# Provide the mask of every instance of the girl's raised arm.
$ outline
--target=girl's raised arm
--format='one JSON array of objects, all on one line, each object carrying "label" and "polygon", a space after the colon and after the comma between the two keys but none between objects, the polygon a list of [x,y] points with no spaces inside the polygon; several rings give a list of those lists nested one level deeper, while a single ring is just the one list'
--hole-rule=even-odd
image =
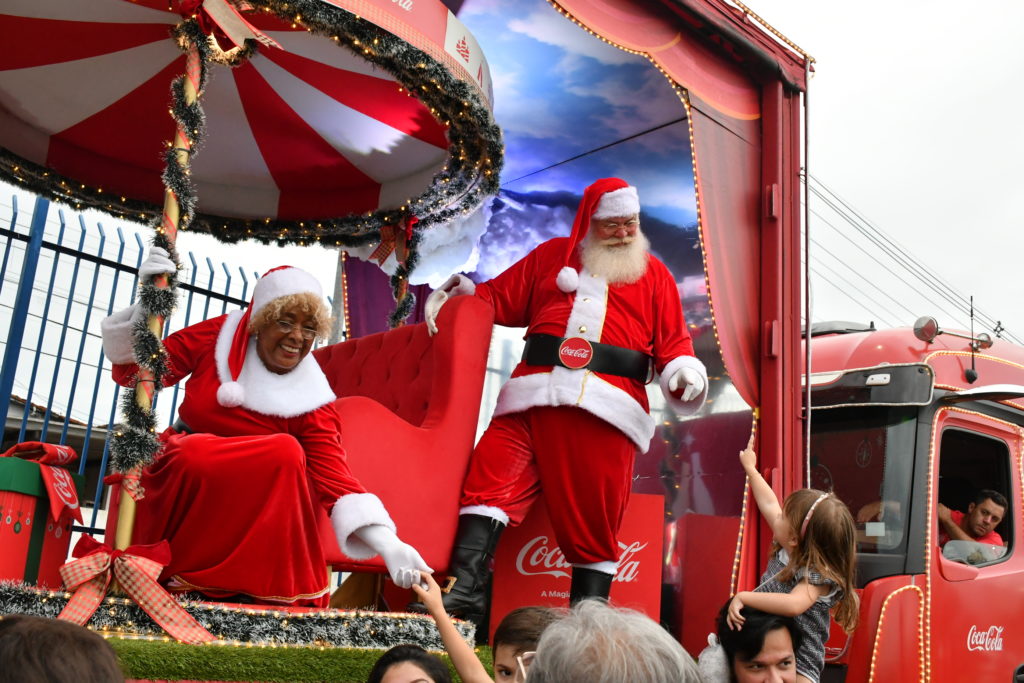
[{"label": "girl's raised arm", "polygon": [[748,477],[753,495],[761,513],[772,530],[776,541],[783,547],[788,549],[796,539],[795,532],[783,512],[782,506],[771,487],[757,469],[756,460],[756,454],[753,448],[755,436],[751,434],[750,439],[746,447],[739,455],[741,464]]},{"label": "girl's raised arm", "polygon": [[426,606],[434,619],[444,645],[459,676],[464,683],[493,683],[493,679],[488,674],[472,649],[459,633],[444,609],[440,588],[429,572],[421,571],[421,577],[427,585],[426,590],[414,582],[412,589]]}]

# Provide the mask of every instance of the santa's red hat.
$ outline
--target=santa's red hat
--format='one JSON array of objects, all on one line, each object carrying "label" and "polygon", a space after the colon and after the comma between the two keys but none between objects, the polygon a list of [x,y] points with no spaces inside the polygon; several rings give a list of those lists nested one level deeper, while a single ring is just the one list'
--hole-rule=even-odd
[{"label": "santa's red hat", "polygon": [[241,372],[248,351],[250,332],[248,328],[252,317],[256,315],[269,303],[278,298],[295,294],[310,293],[322,299],[322,289],[320,283],[311,274],[292,266],[279,266],[268,271],[260,278],[254,289],[251,302],[239,321],[234,333],[227,360],[231,381],[222,383],[217,392],[218,403],[226,408],[241,405],[245,397],[244,387],[237,380]]},{"label": "santa's red hat", "polygon": [[566,266],[561,269],[556,278],[556,284],[561,291],[568,293],[577,291],[579,283],[579,273],[568,264],[573,254],[586,235],[593,219],[627,217],[639,214],[640,208],[637,189],[620,178],[603,178],[596,181],[586,188],[575,217],[566,254]]}]

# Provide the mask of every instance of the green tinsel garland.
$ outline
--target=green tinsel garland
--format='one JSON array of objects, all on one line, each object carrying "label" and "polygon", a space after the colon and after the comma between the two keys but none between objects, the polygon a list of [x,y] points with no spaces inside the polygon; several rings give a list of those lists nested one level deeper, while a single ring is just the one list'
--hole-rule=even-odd
[{"label": "green tinsel garland", "polygon": [[[151,372],[155,391],[160,391],[167,368],[166,353],[160,338],[149,328],[147,321],[151,316],[169,317],[175,309],[177,297],[177,273],[168,274],[167,287],[157,287],[151,277],[140,281],[138,301],[139,318],[133,326],[132,335],[133,354],[138,366]],[[122,473],[146,466],[154,459],[160,448],[154,413],[138,406],[134,391],[126,391],[122,396],[121,405],[124,422],[115,429],[111,441],[111,468]],[[180,161],[176,149],[171,148],[164,155],[165,167],[162,177],[165,186],[174,194],[179,207],[178,230],[186,230],[196,215],[197,199],[195,189],[189,178],[187,164]],[[205,133],[205,116],[198,101],[188,103],[185,97],[185,74],[171,82],[172,115],[176,123],[186,131],[191,144],[187,159],[202,145]],[[190,19],[179,24],[174,30],[175,38],[184,51],[193,48],[198,51],[200,68],[197,89],[200,93],[208,80],[207,64],[211,56],[211,49],[196,20]],[[155,233],[152,245],[166,250],[174,264],[180,269],[180,259],[174,246],[162,228],[162,217],[158,216],[150,221]]]},{"label": "green tinsel garland", "polygon": [[[219,605],[178,599],[179,604],[214,636],[223,641],[259,644],[320,645],[338,647],[386,649],[401,643],[416,643],[429,650],[445,650],[432,617],[414,614],[361,611],[326,610],[304,614],[278,610],[266,610],[243,606],[230,608]],[[167,635],[140,607],[126,598],[107,597],[87,624],[89,628],[100,631],[160,637]],[[54,619],[68,603],[67,592],[49,591],[17,583],[0,581],[0,614],[27,614]],[[473,645],[476,627],[470,622],[453,620],[461,636]]]}]

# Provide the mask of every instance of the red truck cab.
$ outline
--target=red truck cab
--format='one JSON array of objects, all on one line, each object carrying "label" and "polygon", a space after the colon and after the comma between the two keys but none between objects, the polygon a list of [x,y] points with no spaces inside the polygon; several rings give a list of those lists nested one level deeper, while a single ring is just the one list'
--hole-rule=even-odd
[{"label": "red truck cab", "polygon": [[[989,346],[946,332],[932,338],[908,328],[880,330],[828,325],[812,332],[810,486],[836,492],[858,520],[858,586],[861,591],[860,625],[848,639],[834,623],[823,681],[865,682],[870,681],[1024,681],[1024,532],[1022,470],[1024,439],[1024,349],[998,338]],[[997,529],[1006,546],[958,541],[939,546],[938,505],[966,512],[976,492],[988,488],[1004,494],[1009,504]]]}]

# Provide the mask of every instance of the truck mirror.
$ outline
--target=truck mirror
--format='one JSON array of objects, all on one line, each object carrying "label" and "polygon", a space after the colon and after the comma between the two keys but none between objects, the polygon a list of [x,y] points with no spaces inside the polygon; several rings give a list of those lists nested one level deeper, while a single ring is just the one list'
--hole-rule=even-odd
[{"label": "truck mirror", "polygon": [[922,316],[916,320],[913,329],[914,336],[918,339],[927,343],[931,343],[939,334],[939,328],[937,320],[933,317],[929,316]]}]

